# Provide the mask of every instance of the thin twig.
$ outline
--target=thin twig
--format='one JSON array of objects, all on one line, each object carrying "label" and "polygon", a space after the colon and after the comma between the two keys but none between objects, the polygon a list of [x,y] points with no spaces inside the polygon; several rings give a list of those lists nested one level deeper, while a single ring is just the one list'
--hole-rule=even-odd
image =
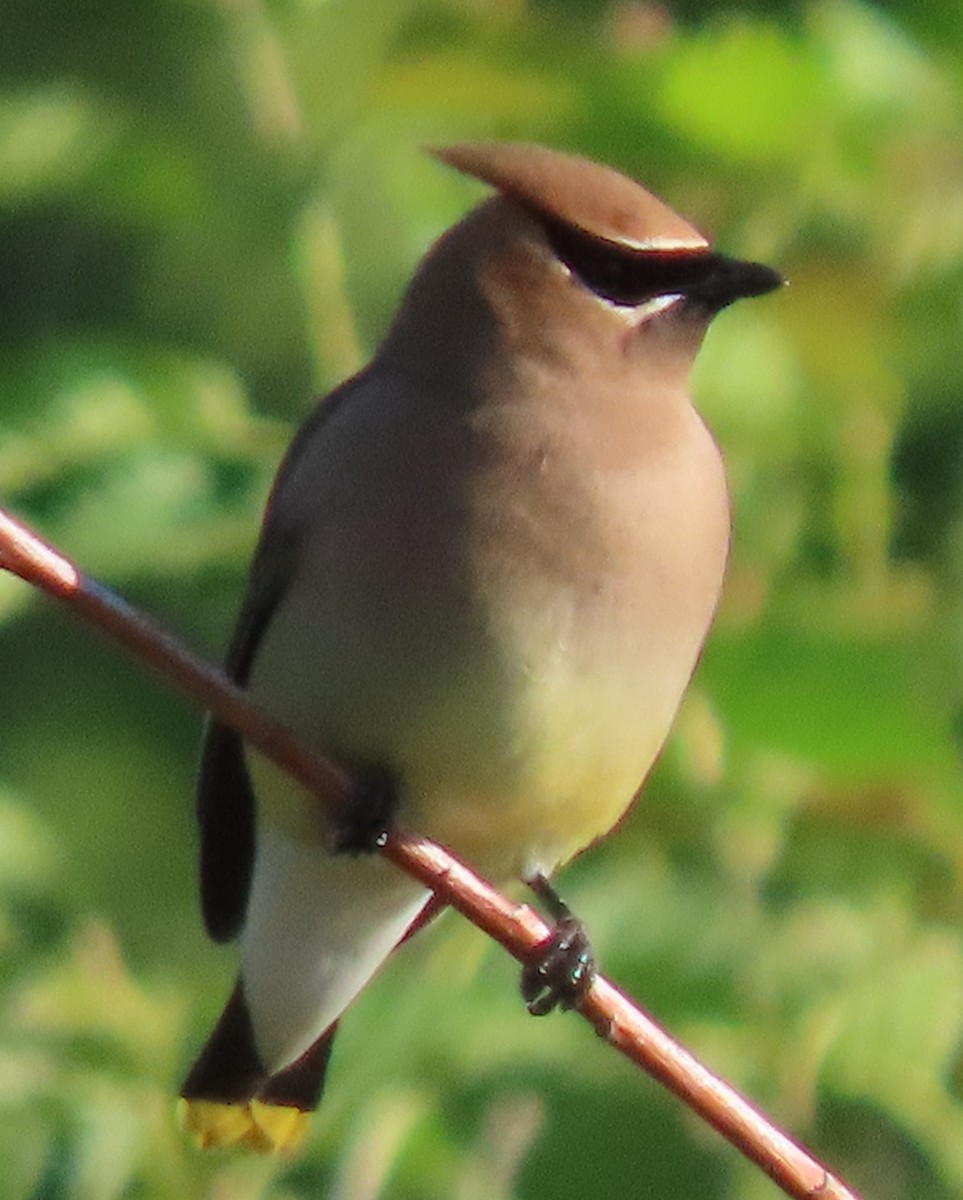
[{"label": "thin twig", "polygon": [[[82,575],[74,565],[0,508],[0,566],[57,599],[150,666],[178,690],[240,732],[244,738],[300,782],[324,804],[335,807],[345,802],[352,780],[332,763],[304,749],[285,728],[258,709],[241,689],[107,589]],[[580,1013],[607,1042],[667,1087],[765,1172],[789,1196],[799,1200],[856,1200],[860,1198],[766,1119],[730,1087],[703,1066],[606,980],[599,975],[579,1006]],[[509,901],[441,847],[414,835],[393,833],[384,848],[385,857],[418,880],[498,942],[523,965],[537,960],[553,932],[532,908]]]}]

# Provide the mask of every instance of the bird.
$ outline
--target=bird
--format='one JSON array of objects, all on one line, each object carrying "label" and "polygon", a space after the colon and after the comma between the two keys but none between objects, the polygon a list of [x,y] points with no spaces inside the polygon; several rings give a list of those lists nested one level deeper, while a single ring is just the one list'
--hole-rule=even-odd
[{"label": "bird", "polygon": [[[730,541],[730,507],[722,456],[689,395],[689,374],[711,319],[731,302],[776,290],[783,279],[769,266],[724,256],[691,224],[627,175],[574,154],[528,144],[474,141],[428,151],[441,163],[488,185],[491,194],[437,240],[420,262],[369,365],[322,399],[296,434],[274,480],[226,665],[229,675],[305,744],[346,767],[358,781],[352,820],[338,827],[296,783],[215,719],[206,728],[197,787],[202,911],[211,938],[240,941],[240,972],[224,1011],[181,1089],[181,1123],[199,1146],[284,1150],[297,1146],[320,1097],[338,1019],[398,944],[430,914],[430,892],[372,852],[385,828],[400,828],[435,840],[493,881],[547,882],[556,868],[612,830],[632,803],[668,735],[719,602]],[[522,986],[535,1013],[553,1006],[537,996],[540,979]]]}]

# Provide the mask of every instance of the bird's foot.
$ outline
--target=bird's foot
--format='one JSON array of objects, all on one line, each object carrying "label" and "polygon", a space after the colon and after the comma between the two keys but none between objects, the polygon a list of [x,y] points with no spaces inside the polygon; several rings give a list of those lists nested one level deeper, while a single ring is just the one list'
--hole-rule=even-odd
[{"label": "bird's foot", "polygon": [[331,819],[330,832],[330,845],[332,853],[357,855],[374,853],[383,847],[393,827],[398,806],[398,793],[395,778],[387,769],[368,769],[359,772],[345,803]]},{"label": "bird's foot", "polygon": [[543,948],[541,957],[523,968],[520,984],[521,993],[531,1015],[544,1016],[558,1007],[564,1010],[576,1007],[587,993],[595,977],[596,969],[592,947],[583,924],[560,898],[545,876],[539,873],[527,881],[538,898],[545,904],[555,921],[555,930]]}]

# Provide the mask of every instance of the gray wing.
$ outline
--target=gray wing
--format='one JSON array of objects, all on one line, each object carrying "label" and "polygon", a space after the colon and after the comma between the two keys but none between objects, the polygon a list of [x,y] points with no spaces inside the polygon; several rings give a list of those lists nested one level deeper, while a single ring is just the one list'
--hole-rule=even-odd
[{"label": "gray wing", "polygon": [[[205,731],[198,776],[196,808],[200,834],[200,888],[202,913],[208,934],[218,942],[235,938],[243,925],[255,861],[255,800],[244,759],[242,738],[230,728],[210,719]],[[225,671],[238,684],[245,687],[261,640],[285,592],[296,560],[302,534],[300,522],[287,518],[284,506],[277,503],[292,469],[305,446],[360,381],[358,375],[324,399],[295,436],[280,467],[267,504],[259,543],[253,560],[247,590],[226,658]]]}]

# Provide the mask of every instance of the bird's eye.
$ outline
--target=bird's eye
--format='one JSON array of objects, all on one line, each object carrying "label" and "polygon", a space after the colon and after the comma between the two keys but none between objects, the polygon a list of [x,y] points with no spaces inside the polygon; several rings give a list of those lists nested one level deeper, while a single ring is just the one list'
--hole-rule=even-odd
[{"label": "bird's eye", "polygon": [[657,296],[675,293],[685,294],[705,273],[705,253],[701,251],[633,251],[576,230],[572,226],[555,221],[545,221],[546,234],[554,252],[584,286],[603,299],[618,306],[635,307]]}]

